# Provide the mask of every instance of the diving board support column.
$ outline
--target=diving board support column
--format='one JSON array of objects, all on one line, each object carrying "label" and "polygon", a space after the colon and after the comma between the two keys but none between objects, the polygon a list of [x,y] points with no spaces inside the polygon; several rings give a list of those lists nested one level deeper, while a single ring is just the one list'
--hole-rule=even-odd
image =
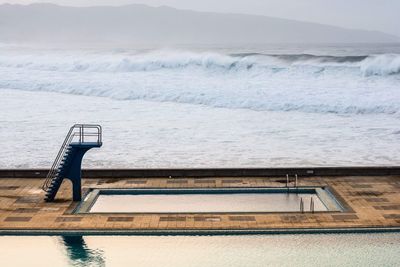
[{"label": "diving board support column", "polygon": [[81,201],[81,194],[82,196],[81,189],[81,166],[83,157],[87,151],[93,147],[94,146],[88,146],[83,143],[81,144],[73,144],[71,145],[76,151],[73,159],[71,163],[71,166],[67,174],[66,173],[66,178],[70,180],[72,182],[73,200],[74,201]]}]

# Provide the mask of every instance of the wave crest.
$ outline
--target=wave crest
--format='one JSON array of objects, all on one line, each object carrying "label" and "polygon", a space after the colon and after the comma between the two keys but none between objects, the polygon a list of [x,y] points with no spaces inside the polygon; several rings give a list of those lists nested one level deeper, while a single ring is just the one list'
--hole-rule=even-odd
[{"label": "wave crest", "polygon": [[48,91],[72,94],[106,97],[123,100],[142,100],[193,104],[234,109],[242,108],[259,111],[293,111],[315,113],[358,114],[400,114],[400,97],[399,90],[400,78],[399,74],[400,56],[395,54],[350,57],[318,56],[303,54],[289,55],[243,54],[226,54],[165,51],[152,51],[154,52],[130,54],[123,52],[110,53],[52,52],[45,54],[30,54],[0,55],[0,89],[4,88],[37,91]]},{"label": "wave crest", "polygon": [[376,75],[381,76],[396,74],[400,74],[400,55],[396,54],[349,56],[334,56],[302,54],[265,54],[257,53],[223,54],[204,52],[200,53],[190,52],[164,51],[153,51],[153,52],[133,54],[105,54],[65,55],[57,55],[48,57],[45,55],[30,55],[0,56],[0,67],[50,71],[79,72],[130,72],[187,69],[201,69],[209,71],[260,71],[281,70],[290,69],[297,66],[317,68],[332,68],[345,70],[349,68],[359,70],[361,75],[366,76]]},{"label": "wave crest", "polygon": [[377,75],[382,76],[396,74],[400,74],[400,55],[394,54],[385,54],[383,55],[371,56],[362,61],[360,68],[362,73],[366,76]]}]

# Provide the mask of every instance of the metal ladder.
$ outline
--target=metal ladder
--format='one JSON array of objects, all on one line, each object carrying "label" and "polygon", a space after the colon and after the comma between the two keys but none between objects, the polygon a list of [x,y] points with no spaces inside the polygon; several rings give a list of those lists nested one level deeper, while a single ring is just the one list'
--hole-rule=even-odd
[{"label": "metal ladder", "polygon": [[[315,213],[315,205],[313,197],[311,197],[310,200],[310,210],[308,210],[312,213]],[[304,205],[304,201],[302,196],[300,199],[300,212],[303,213],[305,212]]]},{"label": "metal ladder", "polygon": [[[288,194],[290,190],[290,186],[291,180],[290,182],[289,174],[286,174],[286,184],[287,192]],[[295,174],[294,186],[292,186],[296,189],[296,193],[298,193],[298,176],[299,175]]]}]

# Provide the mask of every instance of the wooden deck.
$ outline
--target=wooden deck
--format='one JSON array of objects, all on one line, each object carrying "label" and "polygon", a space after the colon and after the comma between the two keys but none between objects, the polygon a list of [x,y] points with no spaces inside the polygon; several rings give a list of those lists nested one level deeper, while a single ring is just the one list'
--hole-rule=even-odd
[{"label": "wooden deck", "polygon": [[[299,186],[329,186],[349,208],[346,212],[334,213],[291,213],[223,214],[106,214],[71,214],[78,203],[71,201],[71,184],[65,180],[54,203],[44,203],[44,193],[39,189],[44,179],[0,178],[0,231],[13,230],[74,230],[81,231],[98,230],[104,232],[112,230],[133,230],[142,231],[157,230],[247,230],[284,229],[308,229],[361,228],[370,227],[383,228],[400,227],[400,176],[370,176],[322,177],[314,176],[299,179]],[[202,188],[213,187],[283,187],[282,177],[236,177],[180,178],[176,179],[160,178],[127,178],[115,179],[84,179],[83,184],[84,191],[90,188],[143,188],[162,187],[169,188],[198,187]]]}]

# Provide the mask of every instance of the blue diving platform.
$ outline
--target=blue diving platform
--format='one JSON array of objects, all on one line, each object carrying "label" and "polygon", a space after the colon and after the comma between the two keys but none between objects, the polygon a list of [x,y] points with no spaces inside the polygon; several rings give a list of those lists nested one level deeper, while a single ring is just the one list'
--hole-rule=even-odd
[{"label": "blue diving platform", "polygon": [[56,195],[64,179],[69,179],[72,183],[72,194],[73,201],[81,201],[81,168],[82,160],[86,152],[92,148],[98,148],[102,146],[102,129],[100,125],[86,124],[76,124],[71,127],[62,145],[42,187],[42,189],[46,192],[45,197],[45,201],[49,202],[54,201]]}]

